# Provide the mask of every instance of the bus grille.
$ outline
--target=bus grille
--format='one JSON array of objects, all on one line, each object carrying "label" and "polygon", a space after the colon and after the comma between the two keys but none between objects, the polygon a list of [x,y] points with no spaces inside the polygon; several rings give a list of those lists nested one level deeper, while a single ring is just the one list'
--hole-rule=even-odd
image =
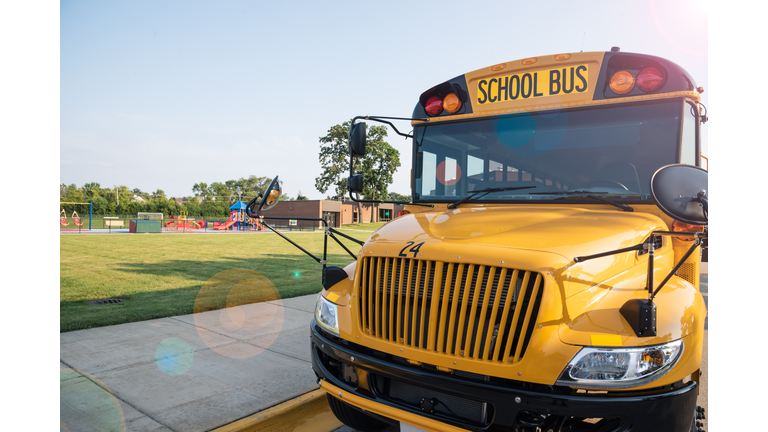
[{"label": "bus grille", "polygon": [[502,363],[516,363],[521,360],[532,334],[543,292],[543,279],[540,273],[492,266],[431,261],[406,258],[366,257],[362,263],[358,304],[360,322],[363,333],[398,344],[444,354],[452,357],[478,359]]}]

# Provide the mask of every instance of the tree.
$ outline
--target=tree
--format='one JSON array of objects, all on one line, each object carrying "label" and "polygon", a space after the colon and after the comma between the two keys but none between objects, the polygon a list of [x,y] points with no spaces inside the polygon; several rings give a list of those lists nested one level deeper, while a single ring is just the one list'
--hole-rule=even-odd
[{"label": "tree", "polygon": [[302,195],[301,191],[299,189],[296,199],[296,201],[304,201],[309,200],[308,197]]},{"label": "tree", "polygon": [[[366,154],[362,161],[359,171],[363,176],[363,184],[364,182],[363,194],[367,199],[376,200],[378,196],[387,199],[388,186],[394,181],[393,175],[400,166],[400,152],[382,139],[386,136],[386,128],[379,126],[375,126],[370,129],[376,128],[380,128],[384,131],[383,135],[377,137],[375,141],[369,138],[366,149]],[[372,209],[370,222],[374,222],[376,213]]]},{"label": "tree", "polygon": [[390,192],[389,191],[387,200],[398,201],[402,201],[409,202],[411,201],[411,197],[410,195],[406,195],[400,194],[396,192]]},{"label": "tree", "polygon": [[[400,165],[399,152],[388,144],[384,139],[387,135],[387,129],[383,126],[368,126],[367,131],[367,142],[366,155],[354,162],[355,174],[363,174],[363,196],[367,199],[376,199],[376,195],[386,197],[388,185],[393,182],[393,174]],[[347,190],[347,179],[349,171],[349,130],[352,120],[330,127],[326,136],[318,138],[321,145],[319,159],[323,170],[320,176],[315,179],[317,190],[324,194],[333,187],[337,197],[345,197]],[[362,215],[362,208],[358,202],[358,214]],[[371,220],[373,221],[375,212],[372,212]]]},{"label": "tree", "polygon": [[162,200],[166,200],[165,194],[163,190],[157,189],[156,191],[152,193],[152,198],[155,199]]}]

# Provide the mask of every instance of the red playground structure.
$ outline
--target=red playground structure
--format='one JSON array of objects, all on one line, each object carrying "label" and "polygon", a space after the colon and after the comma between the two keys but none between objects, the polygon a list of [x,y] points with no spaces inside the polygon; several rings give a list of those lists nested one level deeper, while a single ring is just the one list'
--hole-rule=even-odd
[{"label": "red playground structure", "polygon": [[182,211],[180,215],[171,215],[168,222],[164,225],[164,229],[169,230],[188,230],[186,229],[196,230],[204,228],[206,225],[206,221],[199,221],[189,218],[186,212]]},{"label": "red playground structure", "polygon": [[251,218],[245,214],[245,209],[246,205],[241,201],[239,201],[229,208],[231,211],[229,220],[223,223],[215,222],[214,225],[214,229],[219,230],[254,230],[259,231],[264,230],[263,226],[255,218]]}]

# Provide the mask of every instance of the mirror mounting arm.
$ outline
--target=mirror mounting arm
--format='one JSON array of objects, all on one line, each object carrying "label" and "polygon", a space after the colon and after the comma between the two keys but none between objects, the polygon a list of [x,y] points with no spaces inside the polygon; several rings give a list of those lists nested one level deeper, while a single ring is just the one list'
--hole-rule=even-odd
[{"label": "mirror mounting arm", "polygon": [[356,156],[363,156],[364,152],[366,135],[365,132],[365,123],[359,123],[363,129],[355,129],[355,123],[358,119],[371,120],[390,125],[395,131],[399,135],[412,139],[414,135],[401,133],[392,123],[386,120],[399,120],[422,121],[427,122],[431,119],[425,118],[410,118],[394,117],[372,116],[357,116],[352,119],[350,126],[350,141],[349,176],[347,180],[347,187],[349,191],[349,197],[353,202],[374,204],[387,203],[406,205],[410,205],[423,206],[432,208],[435,205],[402,201],[380,200],[363,200],[354,197],[354,193],[362,193],[363,189],[363,179],[361,175],[355,175],[354,170],[354,161]]},{"label": "mirror mounting arm", "polygon": [[[633,329],[638,337],[656,336],[656,307],[653,300],[658,293],[701,244],[703,239],[707,238],[706,233],[700,233],[664,231],[653,231],[650,236],[648,243],[642,243],[635,246],[588,256],[575,257],[574,262],[578,263],[593,259],[631,251],[648,250],[648,270],[646,288],[648,292],[648,300],[632,299],[628,301],[620,308],[620,312]],[[694,237],[694,243],[657,287],[653,291],[654,252],[655,248],[654,241],[659,236]]]},{"label": "mirror mounting arm", "polygon": [[428,122],[431,120],[428,118],[410,118],[396,117],[374,116],[357,116],[353,118],[351,123],[350,128],[354,125],[355,121],[359,119],[375,121],[387,124],[392,127],[397,134],[406,138],[414,138],[410,133],[406,134],[401,132],[390,122],[385,120],[398,120],[421,121]]}]

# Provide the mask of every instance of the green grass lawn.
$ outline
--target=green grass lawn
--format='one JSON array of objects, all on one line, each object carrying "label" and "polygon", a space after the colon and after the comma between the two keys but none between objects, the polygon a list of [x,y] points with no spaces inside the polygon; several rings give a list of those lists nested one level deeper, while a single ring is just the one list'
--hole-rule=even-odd
[{"label": "green grass lawn", "polygon": [[[255,295],[241,285],[237,296],[233,287],[243,275],[258,273],[267,278],[276,288],[282,299],[319,292],[321,288],[322,266],[274,233],[260,234],[148,234],[60,235],[60,332],[187,314],[273,298],[269,295]],[[322,257],[323,237],[321,232],[285,233],[288,237],[318,257]],[[329,238],[328,247],[328,264],[344,267],[354,259]],[[358,231],[348,230],[345,234],[364,241],[380,223],[344,226]],[[91,305],[89,301],[107,298],[123,298],[131,301],[117,304]],[[342,240],[353,253],[359,252],[359,246],[348,240]]]}]

